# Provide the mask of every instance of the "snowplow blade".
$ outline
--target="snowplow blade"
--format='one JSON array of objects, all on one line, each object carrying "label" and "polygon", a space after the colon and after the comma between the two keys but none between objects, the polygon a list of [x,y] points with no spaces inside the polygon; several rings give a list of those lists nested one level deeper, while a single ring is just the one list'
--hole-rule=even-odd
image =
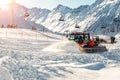
[{"label": "snowplow blade", "polygon": [[88,47],[83,47],[79,46],[80,51],[86,53],[92,53],[103,52],[107,51],[107,48],[104,46],[100,46]]}]

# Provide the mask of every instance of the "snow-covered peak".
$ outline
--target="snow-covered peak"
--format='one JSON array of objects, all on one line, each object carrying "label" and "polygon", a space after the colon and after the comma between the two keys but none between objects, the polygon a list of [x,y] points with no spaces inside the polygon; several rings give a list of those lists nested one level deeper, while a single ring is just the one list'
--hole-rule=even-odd
[{"label": "snow-covered peak", "polygon": [[[109,32],[112,33],[111,31],[114,31],[117,32],[113,34],[117,34],[120,30],[118,26],[118,22],[114,22],[120,20],[120,9],[119,4],[120,6],[120,1],[118,0],[96,0],[94,4],[87,6],[89,5],[83,5],[77,8],[73,9],[70,8],[62,5],[60,3],[57,7],[50,11],[51,10],[38,8],[27,9],[27,11],[30,15],[26,20],[30,21],[34,22],[33,21],[39,24],[41,24],[45,26],[49,29],[56,32],[64,33],[66,30],[71,32],[72,31],[89,31],[99,34],[105,34]],[[26,9],[22,6],[16,8],[15,15],[20,15],[23,16],[23,13],[27,12],[25,11]],[[75,25],[76,23],[81,27],[78,29],[75,28]],[[62,17],[64,20],[65,21],[60,21],[58,20]],[[17,14],[16,13],[17,11]]]},{"label": "snow-covered peak", "polygon": [[[92,32],[96,34],[113,35],[117,34],[120,30],[118,26],[120,25],[120,24],[118,24],[120,13],[120,9],[119,4],[120,6],[120,1],[118,0],[96,0],[96,2],[89,6],[82,6],[75,9],[66,8],[65,6],[59,5],[53,10],[52,11],[47,18],[44,23],[49,29],[55,31],[63,33],[67,30],[71,32],[72,31],[88,31]],[[65,21],[61,22],[58,21],[58,19],[62,16],[64,17]],[[75,28],[75,25],[76,23],[81,27],[78,29]],[[118,22],[115,22],[116,21]]]},{"label": "snow-covered peak", "polygon": [[32,12],[44,11],[51,12],[49,9],[43,9],[35,7],[34,7],[30,9]]},{"label": "snow-covered peak", "polygon": [[92,4],[95,6],[102,4],[115,3],[116,3],[120,2],[119,0],[96,0],[95,3]]},{"label": "snow-covered peak", "polygon": [[118,21],[118,17],[120,13],[119,4],[120,6],[120,1],[118,0],[96,0],[96,2],[90,6],[87,12],[82,19],[82,22],[79,23],[82,27],[83,25],[82,29],[87,31],[91,31],[95,33],[100,34],[110,35],[115,34],[113,35],[117,34],[117,31],[118,33],[120,29],[116,27],[118,27],[118,23],[117,25],[115,21],[114,21],[117,16],[117,19]]},{"label": "snow-covered peak", "polygon": [[73,9],[73,12],[78,13],[85,9],[89,7],[89,5],[81,5],[80,7]]},{"label": "snow-covered peak", "polygon": [[106,0],[96,0],[94,4],[99,4],[103,2],[104,1]]},{"label": "snow-covered peak", "polygon": [[60,4],[55,8],[52,10],[55,12],[59,12],[66,13],[72,10],[72,9],[66,6],[64,6]]}]

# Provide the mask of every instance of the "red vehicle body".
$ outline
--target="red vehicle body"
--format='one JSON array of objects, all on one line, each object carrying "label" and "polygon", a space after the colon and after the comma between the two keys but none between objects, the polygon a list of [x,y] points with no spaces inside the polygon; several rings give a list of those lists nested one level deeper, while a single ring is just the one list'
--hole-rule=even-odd
[{"label": "red vehicle body", "polygon": [[91,53],[98,52],[102,52],[107,51],[106,47],[104,46],[97,46],[99,45],[95,43],[97,42],[93,39],[90,39],[90,34],[89,33],[75,32],[73,33],[71,33],[67,36],[69,40],[72,40],[76,42],[79,47],[79,48],[82,52]]}]

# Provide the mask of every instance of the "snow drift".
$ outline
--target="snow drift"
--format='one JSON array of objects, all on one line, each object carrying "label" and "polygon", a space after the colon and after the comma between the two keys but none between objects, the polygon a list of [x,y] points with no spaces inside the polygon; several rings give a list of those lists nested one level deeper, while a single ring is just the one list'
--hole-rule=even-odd
[{"label": "snow drift", "polygon": [[[23,37],[22,39],[17,36],[19,32],[19,30],[17,29],[7,29],[7,33],[10,34],[6,37],[4,36],[6,29],[2,28],[4,29],[0,29],[0,77],[1,80],[54,80],[52,79],[65,80],[99,80],[104,79],[115,80],[119,80],[120,68],[120,56],[119,52],[120,52],[119,46],[120,46],[119,44],[109,44],[105,45],[109,48],[109,51],[107,52],[102,53],[86,54],[80,52],[76,47],[75,43],[73,42],[66,41],[65,37],[61,39],[61,36],[55,34],[49,33],[49,37],[46,38],[45,32],[37,32],[38,37],[36,40],[35,36],[36,32],[31,30],[23,29],[20,30],[22,32],[27,32],[22,35],[27,37]],[[10,37],[13,36],[15,37]],[[58,50],[57,52],[55,51]]]},{"label": "snow drift", "polygon": [[[70,53],[75,52],[76,52],[80,53],[79,49],[76,43],[72,41],[61,41],[63,42],[59,42],[51,45],[44,49],[42,50],[45,51],[57,52],[55,53],[60,52],[67,52],[65,51],[70,52],[72,52]],[[72,49],[72,50],[71,51],[71,49]]]}]

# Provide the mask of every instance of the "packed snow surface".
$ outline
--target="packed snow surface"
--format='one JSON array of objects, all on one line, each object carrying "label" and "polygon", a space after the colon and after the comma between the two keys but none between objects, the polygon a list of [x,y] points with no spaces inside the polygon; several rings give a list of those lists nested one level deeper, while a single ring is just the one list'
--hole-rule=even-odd
[{"label": "packed snow surface", "polygon": [[88,54],[80,52],[76,43],[72,41],[68,41],[64,36],[51,33],[42,32],[38,31],[34,31],[26,29],[10,29],[2,28],[4,29],[0,29],[0,80],[119,80],[120,70],[120,47],[119,36],[117,39],[117,43],[115,44],[106,44],[104,45],[108,47],[108,52],[98,53],[94,53]]}]

